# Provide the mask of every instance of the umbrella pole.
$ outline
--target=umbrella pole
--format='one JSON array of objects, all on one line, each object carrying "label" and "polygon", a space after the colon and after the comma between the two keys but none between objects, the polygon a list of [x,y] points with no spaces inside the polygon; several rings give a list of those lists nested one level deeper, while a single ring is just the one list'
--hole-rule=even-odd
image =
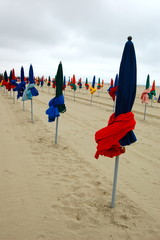
[{"label": "umbrella pole", "polygon": [[56,117],[56,127],[55,140],[55,144],[57,144],[58,131],[58,117]]},{"label": "umbrella pole", "polygon": [[13,105],[15,102],[15,91],[13,91]]},{"label": "umbrella pole", "polygon": [[75,90],[74,92],[74,102],[75,100]]},{"label": "umbrella pole", "polygon": [[115,204],[115,200],[116,188],[117,182],[118,170],[119,160],[119,156],[116,156],[115,161],[114,177],[113,182],[112,197],[111,204],[111,208],[114,208]]},{"label": "umbrella pole", "polygon": [[145,102],[144,114],[144,119],[142,120],[145,120],[146,112],[147,104]]},{"label": "umbrella pole", "polygon": [[33,124],[33,102],[31,98],[31,121]]}]

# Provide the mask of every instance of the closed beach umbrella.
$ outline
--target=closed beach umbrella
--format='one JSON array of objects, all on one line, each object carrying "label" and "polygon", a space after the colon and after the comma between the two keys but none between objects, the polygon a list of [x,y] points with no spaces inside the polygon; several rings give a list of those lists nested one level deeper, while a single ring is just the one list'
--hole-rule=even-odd
[{"label": "closed beach umbrella", "polygon": [[[130,112],[131,112],[132,107],[135,99],[136,93],[137,76],[136,61],[135,51],[134,46],[131,40],[133,38],[129,37],[124,49],[120,66],[119,75],[119,82],[117,96],[116,100],[115,115],[116,116]],[[129,145],[132,143],[136,141],[136,138],[133,132],[134,131],[130,131],[120,140],[120,144],[123,146]]]},{"label": "closed beach umbrella", "polygon": [[107,91],[110,92],[110,90],[113,86],[114,85],[113,80],[111,77],[110,86]]},{"label": "closed beach umbrella", "polygon": [[145,104],[144,107],[144,119],[142,120],[145,120],[146,114],[147,104],[149,103],[149,99],[150,87],[150,75],[148,74],[147,76],[145,89],[141,95],[141,102]]},{"label": "closed beach umbrella", "polygon": [[[13,91],[17,91],[17,99],[23,96],[23,93],[25,89],[26,82],[24,80],[24,69],[22,65],[20,73],[21,77],[20,76],[21,82],[16,85],[16,88],[13,89]],[[24,100],[23,102],[23,111],[24,109]]]},{"label": "closed beach umbrella", "polygon": [[94,75],[92,82],[92,88],[95,88],[95,84],[96,78]]},{"label": "closed beach umbrella", "polygon": [[70,85],[71,89],[75,90],[74,91],[74,102],[75,100],[75,92],[77,88],[76,83],[76,79],[74,74],[73,73],[73,77],[72,77]]},{"label": "closed beach umbrella", "polygon": [[90,105],[92,102],[93,95],[96,91],[95,85],[96,79],[95,74],[92,81],[92,86],[90,86],[90,92],[91,94]]},{"label": "closed beach umbrella", "polygon": [[33,102],[32,100],[33,96],[37,96],[39,95],[38,90],[33,86],[35,86],[34,75],[32,63],[29,68],[29,71],[28,84],[26,88],[23,93],[22,101],[31,100],[31,120],[33,123]]},{"label": "closed beach umbrella", "polygon": [[146,81],[146,89],[150,88],[150,75],[148,73]]},{"label": "closed beach umbrella", "polygon": [[116,74],[115,81],[114,80],[114,84],[111,88],[110,86],[109,95],[112,97],[113,101],[115,101],[116,93],[117,95],[118,85],[118,74]]},{"label": "closed beach umbrella", "polygon": [[60,62],[58,66],[58,68],[57,73],[55,78],[56,82],[56,96],[52,99],[49,102],[49,107],[46,111],[46,113],[48,116],[48,121],[51,122],[55,121],[56,118],[56,129],[55,140],[55,144],[57,144],[58,128],[58,118],[60,115],[60,113],[64,113],[66,111],[66,107],[64,101],[64,97],[62,93],[63,83],[63,72],[62,63]]},{"label": "closed beach umbrella", "polygon": [[51,84],[51,80],[50,76],[49,76],[47,84],[47,85],[49,88]]},{"label": "closed beach umbrella", "polygon": [[85,85],[87,91],[89,89],[88,78],[86,78]]},{"label": "closed beach umbrella", "polygon": [[154,79],[152,86],[152,87],[149,94],[149,99],[151,99],[151,104],[152,106],[152,102],[153,96],[156,96],[155,84],[155,80]]},{"label": "closed beach umbrella", "polygon": [[132,130],[134,129],[136,123],[134,119],[134,115],[131,111],[135,99],[136,91],[136,81],[137,77],[136,62],[136,58],[135,53],[134,46],[131,40],[132,38],[128,36],[128,40],[125,45],[120,65],[119,74],[119,79],[115,111],[110,117],[107,127],[103,128],[96,132],[95,137],[97,144],[97,151],[94,157],[98,158],[100,154],[104,156],[112,157],[116,156],[115,162],[115,166],[113,186],[111,207],[114,207],[115,201],[115,196],[117,179],[118,171],[119,155],[125,153],[125,146],[130,144],[136,141],[136,138]]},{"label": "closed beach umbrella", "polygon": [[25,81],[24,80],[24,69],[22,65],[21,70],[21,82]]}]

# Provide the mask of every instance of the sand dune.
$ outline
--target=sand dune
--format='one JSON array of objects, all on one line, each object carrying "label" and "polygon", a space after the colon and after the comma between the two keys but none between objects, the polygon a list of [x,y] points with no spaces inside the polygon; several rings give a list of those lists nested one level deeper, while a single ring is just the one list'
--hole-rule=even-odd
[{"label": "sand dune", "polygon": [[115,209],[110,208],[112,189],[114,165],[114,159],[100,157],[97,161],[94,157],[96,146],[94,135],[96,131],[105,126],[113,110],[113,102],[107,92],[107,85],[99,95],[96,91],[93,96],[92,103],[90,103],[90,93],[84,89],[76,91],[74,102],[73,91],[67,86],[65,93],[65,103],[68,110],[59,117],[58,144],[54,145],[55,131],[55,123],[48,123],[46,112],[48,101],[53,97],[54,89],[50,89],[48,94],[48,87],[39,88],[40,96],[33,98],[34,110],[34,122],[31,124],[30,111],[30,101],[25,101],[25,112],[23,109],[21,100],[16,100],[15,105],[9,94],[0,89],[0,157],[0,236],[0,240],[122,240],[160,240],[160,226],[159,222],[160,212],[160,180],[159,176],[160,162],[159,150],[160,104],[156,103],[147,106],[147,113],[145,122],[143,118],[144,106],[139,99],[144,87],[138,87],[136,100],[133,109],[137,123],[135,131],[138,141],[130,146],[126,147],[126,153],[120,156],[120,160],[116,198],[116,205]]}]

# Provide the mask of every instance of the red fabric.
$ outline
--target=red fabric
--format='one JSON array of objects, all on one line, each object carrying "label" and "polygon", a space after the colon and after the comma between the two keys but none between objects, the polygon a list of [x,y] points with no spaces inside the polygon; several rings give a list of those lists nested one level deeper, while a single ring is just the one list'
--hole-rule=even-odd
[{"label": "red fabric", "polygon": [[149,91],[155,91],[155,81],[154,79],[151,90]]},{"label": "red fabric", "polygon": [[134,118],[134,114],[131,112],[127,112],[129,113],[121,114],[117,116],[116,118],[114,112],[110,117],[108,122],[108,126],[105,127],[101,129],[95,133],[95,140],[97,144],[97,151],[95,154],[95,158],[98,159],[100,154],[101,155],[111,157],[117,156],[125,152],[125,148],[121,146],[120,145],[119,140],[123,138],[128,132],[134,129],[136,122]]},{"label": "red fabric", "polygon": [[116,92],[118,88],[118,86],[110,88],[109,94],[112,98],[114,102],[115,100]]}]

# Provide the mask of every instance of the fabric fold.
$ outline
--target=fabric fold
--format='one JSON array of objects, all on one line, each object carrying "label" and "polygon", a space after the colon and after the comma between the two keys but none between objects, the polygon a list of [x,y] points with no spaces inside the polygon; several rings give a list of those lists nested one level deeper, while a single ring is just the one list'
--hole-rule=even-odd
[{"label": "fabric fold", "polygon": [[134,118],[134,114],[132,112],[128,112],[128,113],[118,115],[116,118],[114,112],[110,117],[108,122],[108,126],[105,127],[99,130],[95,133],[95,140],[97,144],[97,150],[95,154],[95,158],[98,159],[100,154],[101,155],[106,156],[111,158],[115,156],[117,156],[125,152],[125,148],[120,145],[119,141],[129,132],[135,128],[136,122]]},{"label": "fabric fold", "polygon": [[58,97],[55,97],[49,101],[49,107],[46,111],[46,113],[48,116],[48,122],[52,122],[55,121],[55,118],[60,116],[60,112],[65,112],[66,110],[64,103],[64,98],[63,94]]}]

